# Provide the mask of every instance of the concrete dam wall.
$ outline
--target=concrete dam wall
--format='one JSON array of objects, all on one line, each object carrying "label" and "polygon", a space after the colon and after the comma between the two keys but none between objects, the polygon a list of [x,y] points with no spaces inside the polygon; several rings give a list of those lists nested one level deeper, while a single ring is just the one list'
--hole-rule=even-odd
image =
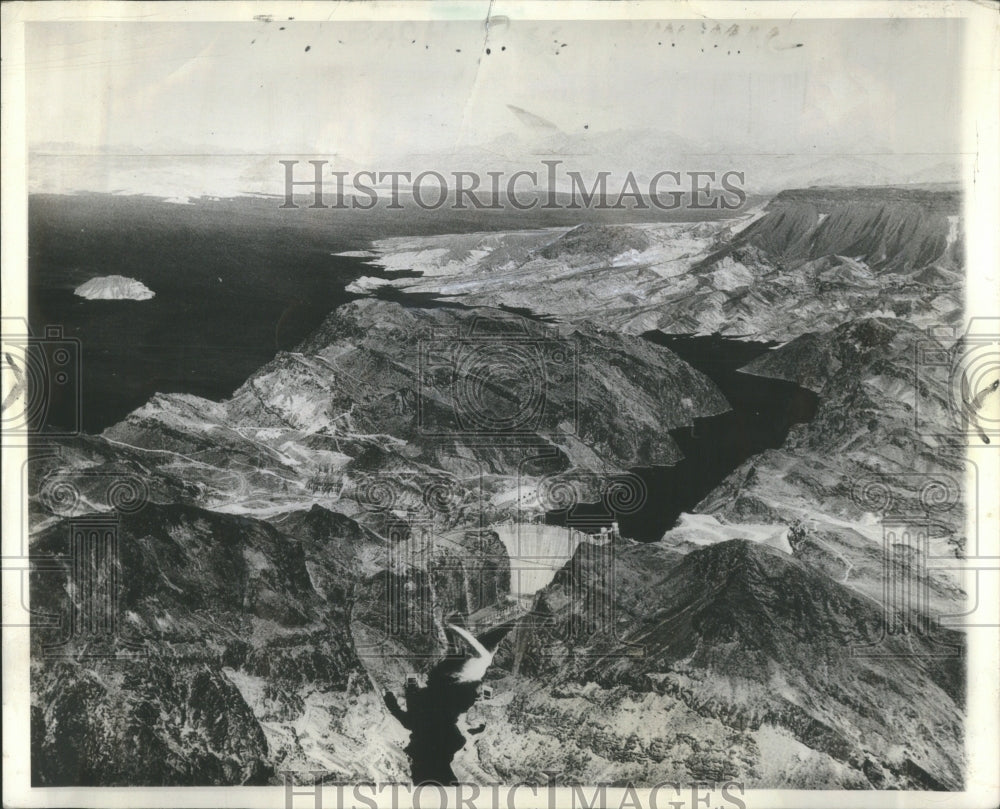
[{"label": "concrete dam wall", "polygon": [[490,526],[490,530],[495,531],[506,548],[511,561],[511,594],[519,598],[529,599],[539,590],[551,582],[558,570],[570,560],[581,542],[597,543],[609,540],[611,535],[592,535],[567,527],[542,524],[509,522]]}]

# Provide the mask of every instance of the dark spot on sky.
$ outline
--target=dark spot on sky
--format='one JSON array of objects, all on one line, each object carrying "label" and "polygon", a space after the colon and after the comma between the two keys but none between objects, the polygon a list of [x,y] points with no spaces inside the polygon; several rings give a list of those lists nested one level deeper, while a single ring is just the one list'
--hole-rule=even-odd
[{"label": "dark spot on sky", "polygon": [[285,30],[285,27],[279,27],[280,32]]},{"label": "dark spot on sky", "polygon": [[456,49],[455,53],[461,53],[461,49]]},{"label": "dark spot on sky", "polygon": [[675,47],[675,43],[671,43],[671,47]]},{"label": "dark spot on sky", "polygon": [[798,48],[803,47],[803,44],[805,43],[797,43],[795,47]]},{"label": "dark spot on sky", "polygon": [[411,39],[411,44],[415,44],[416,40],[414,38],[412,41]]},{"label": "dark spot on sky", "polygon": [[506,46],[501,46],[501,51],[505,51],[506,50]]},{"label": "dark spot on sky", "polygon": [[559,46],[562,48],[567,47],[567,43],[563,43]]},{"label": "dark spot on sky", "polygon": [[251,41],[251,45],[254,44],[255,44],[255,39]]},{"label": "dark spot on sky", "polygon": [[311,46],[309,45],[307,45],[304,50],[305,52],[309,52],[311,48]]},{"label": "dark spot on sky", "polygon": [[491,49],[487,47],[485,51],[486,55],[490,55],[491,53]]},{"label": "dark spot on sky", "polygon": [[288,16],[288,20],[290,21],[295,19],[295,18],[290,16],[289,18]]},{"label": "dark spot on sky", "polygon": [[585,130],[589,129],[589,124],[585,124],[584,127]]}]

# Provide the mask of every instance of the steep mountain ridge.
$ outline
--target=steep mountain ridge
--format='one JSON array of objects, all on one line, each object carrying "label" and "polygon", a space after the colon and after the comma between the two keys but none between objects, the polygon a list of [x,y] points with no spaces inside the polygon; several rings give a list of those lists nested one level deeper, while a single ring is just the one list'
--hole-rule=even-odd
[{"label": "steep mountain ridge", "polygon": [[[696,509],[734,525],[745,522],[774,521],[794,529],[797,555],[818,565],[830,575],[880,601],[883,597],[883,521],[887,518],[927,525],[928,558],[961,558],[965,545],[965,515],[969,502],[964,488],[965,460],[961,446],[940,437],[953,417],[948,405],[951,392],[937,378],[920,375],[914,360],[919,345],[943,347],[918,328],[897,319],[862,319],[821,334],[807,334],[749,363],[744,372],[791,380],[817,391],[820,403],[812,421],[792,427],[783,447],[754,457],[732,472]],[[962,611],[965,597],[958,574],[943,564],[921,573],[933,610],[938,614]],[[917,429],[917,410],[931,422],[943,428],[932,432]]]},{"label": "steep mountain ridge", "polygon": [[[112,784],[176,785],[214,783],[270,783],[281,765],[330,765],[322,750],[331,741],[354,750],[336,769],[349,777],[370,777],[402,765],[390,744],[367,736],[365,724],[380,719],[380,703],[366,678],[348,629],[349,594],[356,576],[336,567],[337,548],[329,536],[294,538],[261,521],[184,506],[146,503],[138,511],[118,515],[117,560],[88,559],[89,572],[66,565],[38,565],[32,574],[32,608],[65,617],[68,601],[84,611],[85,582],[94,577],[107,591],[120,628],[116,636],[71,639],[66,647],[42,648],[58,641],[67,628],[32,630],[33,739],[34,779],[37,785]],[[32,552],[38,556],[66,554],[67,523],[63,520],[32,536]],[[326,580],[314,581],[311,570],[325,570]]]},{"label": "steep mountain ridge", "polygon": [[[612,549],[583,546],[540,597],[540,615],[507,640],[497,673],[496,690],[512,687],[511,673],[532,682],[496,707],[484,706],[469,721],[482,717],[496,724],[476,747],[481,768],[523,778],[541,760],[546,740],[560,739],[546,765],[571,783],[596,770],[611,782],[680,780],[703,777],[762,785],[780,771],[787,785],[803,788],[954,788],[962,782],[961,742],[964,683],[961,634],[949,633],[954,657],[920,657],[940,649],[920,639],[892,639],[885,655],[864,655],[883,640],[880,606],[785,554],[746,540],[733,540],[680,555],[659,544],[621,544]],[[593,624],[593,603],[615,605]],[[506,733],[524,741],[520,750],[504,740]],[[637,710],[647,719],[644,728],[634,724]]]},{"label": "steep mountain ridge", "polygon": [[[495,691],[466,714],[470,725],[487,724],[453,763],[460,780],[513,782],[558,769],[562,784],[735,778],[758,787],[956,789],[963,784],[964,644],[961,634],[935,624],[936,616],[966,608],[962,582],[946,570],[925,571],[919,551],[882,525],[888,515],[933,522],[928,549],[942,560],[964,554],[962,459],[953,441],[917,429],[916,412],[947,430],[950,390],[913,364],[927,323],[948,323],[960,316],[961,245],[952,192],[940,189],[804,190],[786,194],[739,222],[628,226],[400,240],[375,252],[401,270],[421,261],[422,278],[398,279],[407,288],[457,299],[420,307],[370,297],[339,307],[294,351],[280,353],[223,402],[163,393],[102,434],[58,441],[29,470],[32,553],[63,555],[72,519],[98,515],[118,517],[121,636],[112,653],[133,653],[127,641],[145,644],[146,657],[126,663],[79,656],[98,647],[76,642],[62,660],[41,653],[58,631],[33,631],[33,778],[38,783],[273,784],[280,769],[325,770],[331,779],[405,780],[404,730],[387,712],[380,694],[426,672],[447,648],[444,625],[493,611],[495,621],[513,621],[512,576],[518,553],[487,525],[547,510],[544,474],[602,478],[636,465],[672,463],[680,451],[668,432],[729,408],[716,385],[669,350],[636,335],[649,329],[723,332],[789,340],[742,369],[808,387],[820,400],[814,419],[791,429],[782,447],[750,457],[658,542],[575,543],[549,567],[531,613],[503,640],[487,676]],[[32,608],[55,614],[82,597],[70,570],[32,572]],[[883,604],[887,558],[929,597],[923,603]],[[519,317],[497,306],[525,306],[543,317]],[[523,432],[504,439],[497,415]],[[544,460],[527,465],[521,440]]]},{"label": "steep mountain ridge", "polygon": [[553,471],[575,469],[610,475],[636,465],[673,463],[681,453],[668,431],[726,411],[730,406],[712,382],[668,350],[635,336],[618,334],[586,324],[556,328],[498,310],[447,307],[422,309],[379,300],[359,300],[336,309],[297,352],[281,352],[222,403],[183,394],[160,394],[101,435],[64,441],[59,458],[42,462],[41,471],[73,477],[70,471],[99,466],[140,470],[152,499],[164,496],[208,508],[270,516],[320,503],[354,515],[364,510],[364,488],[373,476],[392,474],[408,480],[400,507],[420,500],[421,490],[446,476],[471,499],[487,495],[517,490],[529,443],[533,454],[549,454]]},{"label": "steep mountain ridge", "polygon": [[[80,783],[170,785],[275,783],[281,770],[319,769],[345,779],[406,777],[403,732],[385,712],[381,692],[398,687],[409,671],[427,669],[447,645],[442,636],[446,619],[501,602],[510,589],[510,561],[497,535],[464,532],[436,538],[432,553],[420,556],[417,535],[387,542],[349,518],[317,506],[268,522],[186,506],[146,503],[138,511],[119,515],[116,559],[107,570],[92,558],[88,574],[67,564],[37,564],[32,576],[32,605],[40,614],[67,615],[67,600],[82,610],[87,575],[118,594],[112,605],[121,631],[110,637],[79,638],[53,651],[67,627],[33,630],[33,749],[36,784],[48,786]],[[32,551],[39,558],[65,555],[69,521],[58,521],[32,536]]]}]

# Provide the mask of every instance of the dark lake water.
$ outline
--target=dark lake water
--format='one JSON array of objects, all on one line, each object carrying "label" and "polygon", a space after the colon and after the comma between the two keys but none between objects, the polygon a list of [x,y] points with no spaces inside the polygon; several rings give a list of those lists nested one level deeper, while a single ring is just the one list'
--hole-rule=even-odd
[{"label": "dark lake water", "polygon": [[[118,421],[158,392],[185,392],[215,400],[225,398],[278,351],[292,349],[321,323],[327,312],[356,297],[344,288],[361,275],[380,277],[380,271],[359,259],[334,256],[337,252],[364,249],[374,238],[571,225],[609,212],[579,211],[528,212],[374,211],[282,210],[275,199],[243,198],[176,205],[153,198],[103,194],[37,195],[29,199],[29,318],[32,334],[43,335],[47,326],[60,326],[65,337],[80,341],[82,360],[79,376],[82,395],[51,400],[45,420],[50,427],[68,429],[75,423],[79,400],[83,431],[95,434]],[[156,293],[147,301],[86,300],[74,295],[75,288],[93,277],[119,274],[140,281]],[[662,213],[646,218],[681,221],[699,212]]]},{"label": "dark lake water", "polygon": [[[652,342],[667,347],[715,382],[731,405],[732,411],[713,417],[696,419],[694,426],[670,432],[685,456],[674,466],[635,468],[629,471],[642,478],[647,490],[646,505],[632,514],[622,514],[618,521],[623,535],[642,541],[656,541],[674,525],[682,512],[689,512],[733,470],[751,456],[766,449],[780,447],[793,424],[809,421],[815,414],[818,399],[813,392],[787,381],[770,379],[739,372],[739,368],[771,349],[773,345],[718,336],[670,335],[654,331],[642,335]],[[610,523],[601,517],[608,512],[602,504],[579,504],[570,513],[556,512],[548,515],[548,522],[555,524],[576,524],[587,527]]]},{"label": "dark lake water", "polygon": [[[85,196],[32,198],[29,207],[29,315],[33,333],[42,335],[46,326],[61,325],[64,335],[81,341],[82,429],[94,434],[116,422],[158,392],[185,392],[212,399],[225,398],[279,350],[291,349],[319,325],[330,310],[353,297],[343,288],[360,275],[379,275],[359,260],[330,254],[359,247],[357,237],[301,216],[279,216],[269,204],[182,206],[134,197]],[[73,294],[76,287],[92,277],[116,274],[137,279],[155,292],[155,297],[146,301],[86,300]],[[73,402],[65,401],[50,409],[48,424],[62,428],[73,420]]]}]

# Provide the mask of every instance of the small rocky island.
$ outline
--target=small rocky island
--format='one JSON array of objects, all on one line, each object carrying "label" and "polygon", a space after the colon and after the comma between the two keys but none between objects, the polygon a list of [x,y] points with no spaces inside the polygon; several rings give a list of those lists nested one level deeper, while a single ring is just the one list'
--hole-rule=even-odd
[{"label": "small rocky island", "polygon": [[78,296],[88,299],[122,300],[149,300],[156,294],[140,281],[120,275],[110,275],[101,277],[92,278],[75,289],[74,293]]}]

